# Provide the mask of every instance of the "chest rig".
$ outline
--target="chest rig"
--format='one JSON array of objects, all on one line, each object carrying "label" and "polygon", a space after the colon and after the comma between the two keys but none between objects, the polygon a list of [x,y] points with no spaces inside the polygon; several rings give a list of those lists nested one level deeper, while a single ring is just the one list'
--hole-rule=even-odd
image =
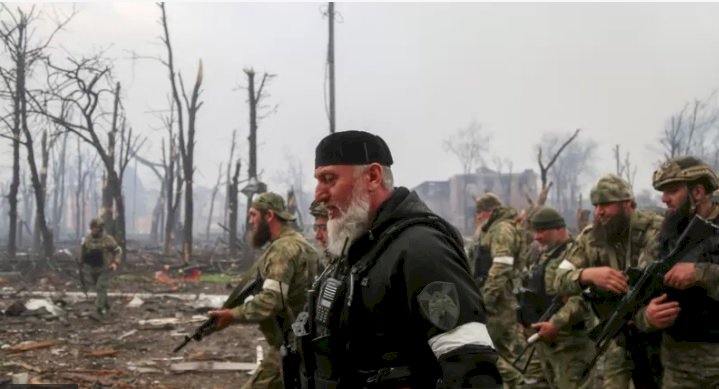
[{"label": "chest rig", "polygon": [[[338,383],[349,380],[353,387],[372,387],[371,382],[377,377],[370,377],[366,386],[357,382],[357,372],[351,371],[347,364],[351,359],[351,340],[348,335],[355,327],[363,325],[352,321],[356,309],[364,309],[361,292],[362,288],[368,281],[367,275],[387,247],[407,228],[418,225],[424,225],[438,230],[444,233],[450,233],[437,216],[422,215],[404,219],[390,226],[373,239],[370,231],[370,240],[375,242],[366,254],[351,265],[345,258],[337,260],[330,265],[315,283],[318,285],[316,298],[309,300],[310,307],[305,318],[309,321],[311,330],[302,335],[310,339],[309,351],[314,358],[306,357],[314,366],[314,383],[317,388],[324,387],[328,388],[335,387]],[[457,249],[463,252],[463,247],[456,243]]]}]

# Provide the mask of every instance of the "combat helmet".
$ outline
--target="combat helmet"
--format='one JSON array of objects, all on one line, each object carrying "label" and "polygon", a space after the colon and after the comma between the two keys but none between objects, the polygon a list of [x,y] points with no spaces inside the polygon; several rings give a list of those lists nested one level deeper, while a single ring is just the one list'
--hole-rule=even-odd
[{"label": "combat helmet", "polygon": [[316,200],[313,200],[310,206],[310,214],[316,218],[321,217],[328,217],[328,211],[324,203]]},{"label": "combat helmet", "polygon": [[630,184],[622,178],[613,174],[609,174],[600,178],[593,186],[590,193],[590,197],[592,205],[611,203],[629,200],[633,200],[634,198],[633,192]]},{"label": "combat helmet", "polygon": [[700,159],[692,156],[680,156],[669,159],[665,162],[654,172],[652,183],[654,188],[660,192],[664,186],[672,183],[691,182],[697,181],[705,179],[704,183],[709,186],[707,189],[710,193],[719,188],[719,180],[716,174],[711,167]]},{"label": "combat helmet", "polygon": [[90,222],[90,228],[97,227],[103,228],[104,227],[104,223],[103,219],[98,217],[99,218],[93,218]]}]

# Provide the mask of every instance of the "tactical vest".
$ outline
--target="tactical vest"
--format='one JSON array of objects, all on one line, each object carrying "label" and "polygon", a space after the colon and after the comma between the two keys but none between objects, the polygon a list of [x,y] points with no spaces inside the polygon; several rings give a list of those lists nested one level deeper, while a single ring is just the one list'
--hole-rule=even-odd
[{"label": "tactical vest", "polygon": [[475,251],[473,260],[475,264],[474,268],[475,270],[473,276],[477,285],[481,288],[484,284],[489,274],[493,259],[491,255],[491,251],[489,247],[481,244],[481,241],[477,246]]},{"label": "tactical vest", "polygon": [[[719,343],[719,301],[707,296],[707,290],[699,286],[695,286],[685,290],[668,289],[667,293],[670,300],[678,301],[682,310],[673,325],[665,331],[676,341]],[[688,255],[681,262],[709,263],[719,265],[719,235],[705,240],[697,248],[697,255]],[[719,223],[719,217],[712,222]]]},{"label": "tactical vest", "polygon": [[[391,388],[407,379],[411,373],[407,366],[378,367],[376,371],[348,371],[346,362],[358,356],[352,356],[352,345],[347,336],[351,331],[351,327],[364,325],[356,320],[352,321],[353,311],[358,305],[362,310],[362,284],[367,282],[366,276],[384,250],[401,232],[415,225],[424,225],[438,230],[444,233],[450,233],[438,217],[423,215],[402,220],[389,227],[378,237],[371,249],[348,270],[344,265],[346,261],[339,261],[340,265],[330,275],[322,280],[316,307],[315,320],[317,335],[312,342],[316,362],[315,366],[314,383],[316,389],[337,387],[341,384],[354,388]],[[460,244],[449,238],[458,252],[465,252]],[[388,350],[387,354],[394,353],[400,350]]]},{"label": "tactical vest", "polygon": [[556,295],[547,293],[545,278],[546,268],[548,264],[562,254],[571,240],[568,240],[552,250],[551,256],[547,257],[543,262],[537,264],[528,272],[522,277],[522,287],[519,288],[517,295],[519,306],[518,319],[525,327],[529,327],[538,321],[544,312],[548,309]]}]

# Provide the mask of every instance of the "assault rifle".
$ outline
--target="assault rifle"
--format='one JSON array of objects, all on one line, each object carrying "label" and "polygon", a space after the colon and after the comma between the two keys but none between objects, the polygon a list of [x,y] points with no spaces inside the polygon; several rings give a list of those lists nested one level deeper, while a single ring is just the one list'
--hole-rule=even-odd
[{"label": "assault rifle", "polygon": [[[540,338],[539,333],[536,332],[528,338],[524,347],[511,364],[516,369],[522,373],[526,371],[533,356],[535,349],[534,347],[536,343]],[[540,317],[537,321],[538,322],[548,321],[554,314],[556,314],[563,305],[562,296],[560,295],[556,295],[547,309]],[[519,362],[523,356],[531,347],[532,349],[527,359],[527,360],[522,368],[519,367]]]},{"label": "assault rifle", "polygon": [[585,379],[598,360],[608,347],[611,340],[624,330],[636,311],[648,303],[663,287],[663,276],[686,255],[687,251],[702,243],[706,239],[716,235],[719,231],[719,226],[714,224],[699,216],[695,215],[684,230],[669,253],[658,261],[653,262],[646,267],[637,281],[623,297],[604,324],[595,341],[596,353],[593,359],[584,371]]},{"label": "assault rifle", "polygon": [[[260,291],[262,286],[262,280],[258,272],[257,277],[243,285],[241,284],[237,286],[223,304],[221,309],[231,309],[238,306],[244,302],[246,298]],[[185,335],[183,342],[173,350],[174,354],[186,346],[190,341],[194,340],[199,342],[205,337],[216,331],[217,317],[211,317],[205,321],[190,335]]]}]

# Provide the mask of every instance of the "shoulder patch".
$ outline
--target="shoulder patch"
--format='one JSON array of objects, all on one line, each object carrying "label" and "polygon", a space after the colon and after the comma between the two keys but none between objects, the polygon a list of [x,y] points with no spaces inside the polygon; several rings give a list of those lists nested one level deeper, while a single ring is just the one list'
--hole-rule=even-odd
[{"label": "shoulder patch", "polygon": [[459,318],[459,300],[457,291],[455,285],[449,282],[435,281],[425,286],[418,296],[418,300],[423,314],[432,324],[445,331],[447,331],[455,327]]}]

